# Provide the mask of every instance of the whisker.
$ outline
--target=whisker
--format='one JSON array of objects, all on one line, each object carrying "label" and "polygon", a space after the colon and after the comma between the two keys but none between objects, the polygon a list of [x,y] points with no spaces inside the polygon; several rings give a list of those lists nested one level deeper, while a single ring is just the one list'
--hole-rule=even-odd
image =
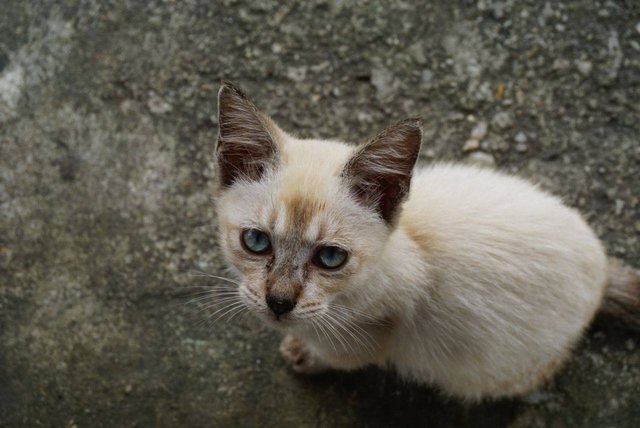
[{"label": "whisker", "polygon": [[183,302],[186,305],[188,305],[199,302],[201,300],[203,300],[212,299],[216,297],[212,294],[206,294],[208,295],[190,296],[185,296],[185,299],[190,299]]},{"label": "whisker", "polygon": [[[171,288],[179,290],[202,289],[208,289],[214,287],[227,287],[231,288],[231,285],[238,285],[236,284],[232,284],[227,281],[217,283],[213,284],[206,283],[208,284],[196,284],[180,285],[168,286]],[[203,276],[201,275],[195,275],[198,276]]]},{"label": "whisker", "polygon": [[357,326],[349,320],[344,320],[340,325],[344,331],[345,330],[349,336],[350,336],[355,340],[357,344],[366,350],[370,349],[367,341],[362,338],[362,337],[354,327]]},{"label": "whisker", "polygon": [[383,325],[384,323],[382,320],[364,312],[354,308],[349,307],[333,302],[329,306],[338,309],[343,312],[347,312],[355,318],[362,318],[363,323],[366,319],[367,324],[379,325]]},{"label": "whisker", "polygon": [[218,283],[205,286],[181,287],[187,291],[192,288],[197,288],[193,293],[200,293],[217,290],[223,291],[226,290],[234,290],[238,288],[238,286],[232,286],[225,283]]},{"label": "whisker", "polygon": [[227,321],[227,322],[231,322],[235,316],[236,317],[239,314],[246,310],[248,310],[247,309],[246,305],[243,304],[237,311],[230,315],[230,316]]},{"label": "whisker", "polygon": [[205,306],[199,309],[200,312],[216,307],[220,305],[227,305],[240,300],[236,297],[231,297],[223,299],[214,301],[204,305]]},{"label": "whisker", "polygon": [[195,299],[205,299],[209,298],[216,299],[226,298],[231,296],[235,296],[239,295],[238,290],[230,290],[222,292],[218,292],[213,290],[207,293],[202,293],[195,295],[193,295],[192,300]]},{"label": "whisker", "polygon": [[193,304],[197,304],[200,302],[210,300],[217,300],[216,298],[217,296],[212,293],[208,294],[199,296],[195,296],[189,300],[183,303],[187,305]]},{"label": "whisker", "polygon": [[338,313],[339,312],[333,312],[333,315],[338,318],[351,325],[355,328],[362,332],[364,334],[370,337],[371,337],[370,333],[365,330],[365,329],[358,325],[356,321],[347,317],[346,315]]},{"label": "whisker", "polygon": [[239,296],[237,297],[229,298],[223,301],[217,301],[205,306],[202,310],[208,310],[212,308],[215,308],[221,305],[222,307],[216,309],[210,314],[208,316],[205,321],[207,321],[219,313],[230,307],[235,305],[241,302]]},{"label": "whisker", "polygon": [[312,310],[311,310],[300,312],[297,314],[295,314],[299,317],[307,316],[319,313],[320,311],[321,313],[321,309],[314,309]]},{"label": "whisker", "polygon": [[322,318],[318,318],[314,321],[317,322],[318,328],[319,328],[330,343],[336,353],[337,353],[337,349],[334,342],[333,341],[330,336],[327,332],[324,325],[323,326]]},{"label": "whisker", "polygon": [[322,305],[316,302],[311,302],[304,304],[300,306],[301,309],[306,308],[312,307],[314,308],[321,307]]},{"label": "whisker", "polygon": [[189,272],[190,275],[195,276],[205,277],[217,279],[239,286],[241,284],[236,281],[229,278],[211,274],[205,272],[199,271],[195,270],[197,271],[193,271]]},{"label": "whisker", "polygon": [[334,302],[332,302],[331,305],[332,306],[353,314],[357,315],[364,318],[375,320],[377,320],[378,319],[370,314],[358,309],[344,305]]},{"label": "whisker", "polygon": [[[238,290],[236,289],[232,289],[228,290],[212,290],[208,293],[202,293],[198,295],[207,295],[207,294],[216,297],[224,297],[230,295],[238,294]],[[197,295],[194,295],[194,297],[197,297]]]},{"label": "whisker", "polygon": [[377,341],[372,337],[371,333],[363,329],[356,324],[351,324],[354,332],[358,337],[360,337],[365,347],[369,349],[378,349],[379,345]]},{"label": "whisker", "polygon": [[188,295],[194,295],[205,294],[211,292],[220,292],[236,290],[239,287],[235,286],[231,286],[223,283],[219,283],[217,284],[204,286],[196,285],[173,287],[173,289],[179,292],[183,292]]},{"label": "whisker", "polygon": [[359,345],[370,353],[371,353],[373,345],[372,346],[373,339],[369,333],[361,327],[355,322],[344,315],[333,311],[332,316],[335,321],[339,321],[337,324],[353,338]]},{"label": "whisker", "polygon": [[311,325],[319,341],[321,341],[320,335],[316,326],[316,322],[312,319],[311,321]]},{"label": "whisker", "polygon": [[233,306],[223,313],[219,315],[218,316],[213,322],[214,323],[222,319],[226,316],[231,314],[240,309],[240,310],[244,308],[244,304],[243,302],[239,302],[233,305]]},{"label": "whisker", "polygon": [[330,313],[325,313],[325,318],[327,321],[327,326],[334,334],[334,336],[340,343],[345,350],[349,347],[353,352],[355,352],[348,342],[343,336],[334,324],[335,320],[331,317]]},{"label": "whisker", "polygon": [[219,309],[212,314],[208,316],[207,321],[208,322],[217,314],[219,314],[214,320],[210,322],[210,326],[214,324],[223,317],[239,307],[240,307],[245,304],[242,301],[238,302],[232,303],[220,309]]},{"label": "whisker", "polygon": [[247,288],[241,290],[241,294],[247,298],[252,301],[257,305],[259,306],[261,301],[260,297],[254,293],[251,289]]}]

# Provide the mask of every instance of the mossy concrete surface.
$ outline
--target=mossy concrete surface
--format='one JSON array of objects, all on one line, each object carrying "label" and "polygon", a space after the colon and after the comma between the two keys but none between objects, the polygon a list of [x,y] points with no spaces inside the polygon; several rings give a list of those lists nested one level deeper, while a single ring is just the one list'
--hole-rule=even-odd
[{"label": "mossy concrete surface", "polygon": [[601,319],[589,331],[574,357],[549,386],[520,400],[464,405],[427,387],[409,384],[379,370],[305,378],[292,374],[277,355],[278,336],[249,317],[214,323],[203,322],[211,311],[188,302],[194,286],[212,285],[216,281],[191,275],[194,270],[217,274],[224,272],[215,234],[211,159],[217,130],[215,98],[221,78],[237,82],[286,129],[303,136],[362,141],[392,121],[419,114],[426,129],[421,161],[448,160],[484,162],[531,178],[581,210],[613,254],[640,266],[640,7],[633,1],[375,1],[121,1],[71,0],[58,2],[3,0],[0,6],[0,426],[125,426],[306,427],[316,426],[543,427],[640,427],[640,336],[624,327]]}]

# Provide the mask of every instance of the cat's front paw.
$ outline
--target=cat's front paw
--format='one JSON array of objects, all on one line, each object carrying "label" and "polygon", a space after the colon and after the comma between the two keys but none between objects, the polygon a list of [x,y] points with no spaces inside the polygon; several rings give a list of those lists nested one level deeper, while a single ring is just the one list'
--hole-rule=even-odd
[{"label": "cat's front paw", "polygon": [[324,372],[328,370],[329,366],[322,362],[319,358],[312,354],[303,342],[295,336],[289,334],[285,336],[280,345],[279,349],[280,353],[285,360],[296,372],[304,374],[316,374]]}]

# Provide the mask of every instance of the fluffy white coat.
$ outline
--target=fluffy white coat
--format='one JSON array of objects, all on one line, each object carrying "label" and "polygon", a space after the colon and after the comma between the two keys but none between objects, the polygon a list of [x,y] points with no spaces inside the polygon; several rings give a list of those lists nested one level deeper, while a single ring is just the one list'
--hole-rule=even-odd
[{"label": "fluffy white coat", "polygon": [[[222,247],[230,266],[242,281],[238,291],[244,304],[270,325],[288,333],[280,349],[298,372],[313,372],[329,368],[352,370],[370,364],[393,367],[403,376],[440,387],[445,393],[466,399],[512,396],[526,393],[544,382],[562,365],[601,304],[607,281],[607,259],[598,239],[579,214],[548,193],[523,180],[491,170],[462,165],[436,164],[414,170],[409,193],[402,201],[393,222],[383,222],[375,212],[355,199],[341,171],[359,149],[352,145],[331,141],[297,139],[285,133],[265,117],[257,116],[275,147],[276,159],[264,160],[266,167],[252,177],[240,176],[220,191],[217,204]],[[340,272],[324,272],[309,264],[316,245],[329,242],[349,249],[349,260]],[[269,234],[274,248],[270,259],[248,254],[238,240],[244,228],[258,228]],[[282,294],[295,289],[297,302],[291,313],[275,319],[264,299],[273,289]],[[243,97],[231,93],[229,103],[237,103],[248,116],[259,115]],[[397,156],[394,140],[384,156]]]}]

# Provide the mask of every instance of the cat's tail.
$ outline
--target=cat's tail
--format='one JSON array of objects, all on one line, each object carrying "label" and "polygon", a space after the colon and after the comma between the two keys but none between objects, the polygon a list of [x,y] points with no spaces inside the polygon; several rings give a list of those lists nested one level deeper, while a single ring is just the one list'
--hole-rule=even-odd
[{"label": "cat's tail", "polygon": [[608,284],[602,306],[600,310],[602,314],[611,316],[620,319],[636,329],[640,329],[640,271],[637,270],[627,265],[620,259],[608,257]]}]

